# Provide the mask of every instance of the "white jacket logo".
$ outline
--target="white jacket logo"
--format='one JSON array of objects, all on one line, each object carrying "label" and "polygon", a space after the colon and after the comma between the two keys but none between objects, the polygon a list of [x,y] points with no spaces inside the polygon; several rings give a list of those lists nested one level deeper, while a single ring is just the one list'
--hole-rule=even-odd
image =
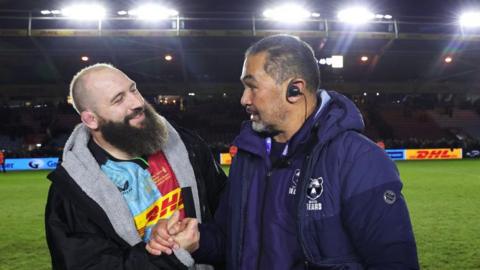
[{"label": "white jacket logo", "polygon": [[291,182],[292,182],[289,188],[289,194],[291,195],[295,195],[296,193],[296,189],[297,185],[300,175],[300,169],[296,169],[292,177]]},{"label": "white jacket logo", "polygon": [[322,176],[317,178],[310,178],[310,182],[308,186],[307,191],[306,197],[308,198],[308,201],[306,205],[307,210],[312,211],[318,211],[322,210],[322,203],[318,202],[317,200],[319,199],[323,192],[323,180]]},{"label": "white jacket logo", "polygon": [[310,181],[307,191],[307,198],[313,201],[314,200],[318,199],[322,194],[323,192],[323,178],[321,177],[317,178],[311,178]]}]

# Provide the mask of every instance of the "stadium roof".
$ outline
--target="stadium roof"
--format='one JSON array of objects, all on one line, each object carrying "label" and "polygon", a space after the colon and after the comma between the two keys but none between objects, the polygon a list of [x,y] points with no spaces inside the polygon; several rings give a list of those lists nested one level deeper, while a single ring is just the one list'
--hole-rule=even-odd
[{"label": "stadium roof", "polygon": [[[323,13],[329,13],[347,4],[354,3],[358,3],[367,4],[379,12],[384,12],[392,14],[397,17],[426,16],[432,17],[433,16],[443,18],[453,18],[462,10],[475,7],[479,7],[480,3],[475,0],[424,0],[420,1],[412,0],[373,0],[361,1],[317,0],[303,0],[295,2],[317,10]],[[143,2],[161,2],[174,5],[180,10],[191,12],[255,12],[264,8],[269,5],[287,1],[245,0],[204,0],[200,1],[196,0],[181,0],[151,1],[129,0],[105,0],[101,1],[86,1],[89,2],[98,2],[115,9],[124,9]],[[0,0],[0,9],[38,10],[58,7],[67,3],[76,2],[71,0]]]},{"label": "stadium roof", "polygon": [[[252,43],[264,35],[280,32],[289,32],[299,35],[312,45],[318,58],[327,58],[335,54],[344,55],[344,69],[333,69],[329,66],[321,66],[323,81],[331,84],[352,82],[364,85],[381,82],[407,84],[411,82],[433,83],[456,82],[478,84],[480,79],[480,37],[477,32],[470,38],[461,34],[456,22],[459,11],[480,5],[479,1],[368,1],[375,11],[392,14],[398,23],[378,24],[369,28],[358,30],[354,35],[343,28],[335,29],[335,22],[316,21],[296,27],[273,25],[258,18],[252,29],[252,16],[260,18],[260,11],[271,2],[250,0],[244,1],[196,0],[170,1],[179,11],[184,20],[142,26],[131,31],[118,30],[133,27],[125,21],[105,20],[99,33],[95,22],[82,25],[80,31],[78,24],[64,20],[46,20],[34,19],[30,21],[32,27],[28,28],[28,16],[23,13],[10,11],[34,11],[33,17],[39,18],[38,12],[43,9],[56,9],[68,1],[20,1],[0,0],[0,49],[0,96],[3,89],[19,89],[25,86],[41,86],[42,91],[47,87],[63,89],[74,73],[84,66],[96,62],[109,62],[118,66],[140,83],[156,88],[160,85],[166,89],[196,87],[201,84],[208,88],[210,84],[216,84],[215,88],[234,85],[241,88],[238,80],[243,59],[243,52]],[[324,17],[331,17],[346,2],[334,1],[304,1],[305,5],[320,12]],[[100,1],[113,10],[129,9],[141,1]],[[165,54],[173,55],[173,61],[165,61]],[[452,57],[452,63],[443,62],[446,56]],[[360,61],[360,56],[368,56],[369,60],[365,62]],[[81,60],[81,56],[88,56],[89,60],[85,62]]]}]

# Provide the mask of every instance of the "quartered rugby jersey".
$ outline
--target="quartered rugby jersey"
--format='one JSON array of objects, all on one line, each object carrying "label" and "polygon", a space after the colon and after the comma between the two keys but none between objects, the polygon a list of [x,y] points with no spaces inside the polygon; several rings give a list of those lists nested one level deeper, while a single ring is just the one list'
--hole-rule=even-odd
[{"label": "quartered rugby jersey", "polygon": [[180,219],[185,218],[185,213],[182,192],[174,173],[163,153],[160,151],[148,157],[140,157],[130,160],[120,160],[113,157],[100,147],[91,139],[88,146],[98,163],[101,169],[116,186],[123,196],[128,205],[134,219],[137,230],[143,241],[148,242],[153,227],[159,219],[165,219],[170,217],[176,210],[180,210]]}]

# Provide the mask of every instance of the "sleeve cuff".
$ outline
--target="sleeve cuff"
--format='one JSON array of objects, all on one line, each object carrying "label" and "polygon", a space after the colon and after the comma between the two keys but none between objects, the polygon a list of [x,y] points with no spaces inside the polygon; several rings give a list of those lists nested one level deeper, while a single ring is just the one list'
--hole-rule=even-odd
[{"label": "sleeve cuff", "polygon": [[178,248],[180,249],[173,250],[174,255],[175,255],[180,262],[186,266],[189,267],[193,266],[195,262],[193,258],[190,253],[186,250],[182,248]]}]

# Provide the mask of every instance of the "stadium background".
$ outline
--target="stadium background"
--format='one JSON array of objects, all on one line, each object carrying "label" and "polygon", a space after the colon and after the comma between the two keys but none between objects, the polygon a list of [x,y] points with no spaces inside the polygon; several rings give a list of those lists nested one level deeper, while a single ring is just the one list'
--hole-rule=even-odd
[{"label": "stadium background", "polygon": [[[396,161],[405,185],[404,192],[410,208],[422,269],[480,269],[480,171],[478,159],[480,152],[480,30],[459,28],[457,18],[462,10],[480,8],[479,1],[362,1],[378,13],[391,14],[393,19],[376,21],[360,26],[346,25],[336,20],[335,12],[345,5],[347,1],[299,1],[321,16],[300,24],[287,24],[264,19],[261,10],[275,3],[264,1],[179,1],[167,3],[179,10],[179,16],[159,22],[144,22],[119,16],[116,11],[131,8],[141,1],[98,1],[113,11],[101,23],[70,21],[59,15],[43,15],[40,11],[57,9],[72,1],[0,1],[0,146],[8,158],[7,169],[19,169],[11,163],[21,161],[28,171],[10,171],[0,176],[0,269],[50,269],[49,258],[44,238],[43,215],[48,183],[44,166],[55,166],[56,160],[42,160],[58,157],[68,134],[79,120],[68,102],[68,83],[75,72],[87,65],[98,62],[109,62],[123,70],[138,83],[140,91],[161,114],[180,125],[193,129],[205,139],[220,160],[220,153],[228,153],[230,143],[247,115],[239,104],[242,88],[239,78],[245,49],[253,42],[266,35],[276,33],[290,33],[298,35],[312,46],[319,61],[323,88],[339,91],[353,100],[360,108],[366,123],[366,135],[389,150],[393,159],[432,158],[456,160]],[[334,55],[343,55],[343,68],[333,68],[325,62]]]}]

